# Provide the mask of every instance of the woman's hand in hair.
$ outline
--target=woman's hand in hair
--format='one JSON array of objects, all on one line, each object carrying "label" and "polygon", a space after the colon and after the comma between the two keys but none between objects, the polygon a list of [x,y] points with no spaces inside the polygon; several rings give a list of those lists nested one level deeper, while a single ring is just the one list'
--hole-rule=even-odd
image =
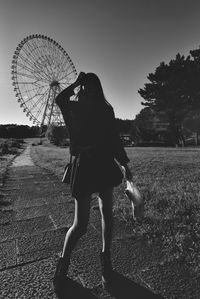
[{"label": "woman's hand in hair", "polygon": [[76,87],[82,84],[84,79],[86,75],[84,72],[80,72],[75,82],[73,83],[74,87]]}]

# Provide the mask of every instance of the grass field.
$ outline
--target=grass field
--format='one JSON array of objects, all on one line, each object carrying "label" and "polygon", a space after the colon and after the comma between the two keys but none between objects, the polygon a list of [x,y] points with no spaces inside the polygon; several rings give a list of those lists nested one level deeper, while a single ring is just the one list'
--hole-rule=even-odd
[{"label": "grass field", "polygon": [[[130,166],[132,170],[134,181],[139,188],[145,200],[145,218],[140,222],[133,222],[131,211],[130,203],[123,193],[123,184],[116,188],[114,193],[115,197],[113,210],[116,217],[123,219],[128,226],[132,226],[135,232],[135,237],[143,238],[147,239],[149,243],[159,242],[168,260],[176,258],[181,260],[187,264],[189,271],[195,272],[196,276],[200,274],[200,149],[196,148],[177,149],[173,148],[127,148],[126,150],[131,161]],[[34,161],[41,166],[57,174],[61,178],[64,166],[69,161],[69,153],[67,148],[60,148],[47,144],[32,147],[32,156]]]}]

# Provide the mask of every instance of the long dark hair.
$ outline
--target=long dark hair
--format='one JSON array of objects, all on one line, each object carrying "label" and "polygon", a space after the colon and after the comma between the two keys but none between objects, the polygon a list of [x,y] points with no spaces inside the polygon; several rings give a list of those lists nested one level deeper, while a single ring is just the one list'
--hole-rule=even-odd
[{"label": "long dark hair", "polygon": [[110,105],[110,103],[106,100],[101,83],[100,79],[99,78],[96,74],[92,73],[86,73],[85,77],[81,86],[82,91],[84,95],[86,98],[90,98],[91,96],[89,91],[90,91],[92,87],[92,99],[90,99],[96,103]]}]

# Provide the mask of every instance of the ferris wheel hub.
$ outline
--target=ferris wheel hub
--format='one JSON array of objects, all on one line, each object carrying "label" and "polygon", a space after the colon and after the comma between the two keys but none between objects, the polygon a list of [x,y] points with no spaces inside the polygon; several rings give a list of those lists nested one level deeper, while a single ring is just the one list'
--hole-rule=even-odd
[{"label": "ferris wheel hub", "polygon": [[50,87],[59,87],[60,85],[61,84],[57,81],[55,80],[50,83]]}]

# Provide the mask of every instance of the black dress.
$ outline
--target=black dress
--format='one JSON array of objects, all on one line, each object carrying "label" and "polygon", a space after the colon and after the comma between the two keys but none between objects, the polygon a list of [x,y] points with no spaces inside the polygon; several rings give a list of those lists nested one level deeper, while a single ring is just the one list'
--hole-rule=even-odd
[{"label": "black dress", "polygon": [[70,185],[71,187],[72,196],[78,199],[96,192],[99,192],[109,187],[113,187],[117,186],[122,182],[123,176],[121,171],[115,159],[122,165],[128,164],[129,160],[123,147],[118,133],[116,129],[115,116],[112,106],[102,101],[71,101],[70,97],[74,94],[72,86],[69,86],[56,97],[56,102],[61,110],[65,123],[68,128],[70,137],[70,154],[75,157],[73,161],[73,168]]}]

